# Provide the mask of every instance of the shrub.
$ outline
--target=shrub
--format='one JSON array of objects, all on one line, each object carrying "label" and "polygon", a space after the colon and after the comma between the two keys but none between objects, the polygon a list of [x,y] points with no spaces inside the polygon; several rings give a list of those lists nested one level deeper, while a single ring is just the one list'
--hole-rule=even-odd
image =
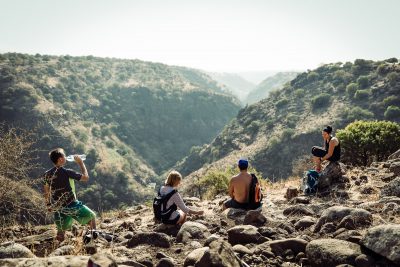
[{"label": "shrub", "polygon": [[357,90],[354,96],[355,99],[360,100],[364,100],[368,98],[370,94],[370,90]]},{"label": "shrub", "polygon": [[32,135],[14,128],[4,129],[3,125],[0,125],[0,219],[3,226],[13,225],[16,223],[43,223],[45,219],[45,207],[42,195],[32,187],[42,182],[40,179],[36,180],[31,179],[27,174],[34,169],[38,166],[33,164],[34,160],[32,156],[33,151],[32,146],[35,143],[31,140]]},{"label": "shrub", "polygon": [[391,154],[400,148],[400,125],[394,122],[382,121],[357,121],[346,126],[346,128],[338,131],[337,136],[339,139],[343,150],[342,157],[343,162],[356,165],[362,165],[366,166],[374,160],[378,160],[379,161],[384,160]]},{"label": "shrub", "polygon": [[398,61],[398,59],[393,57],[393,58],[386,59],[385,61],[389,63],[397,63]]},{"label": "shrub", "polygon": [[199,179],[195,186],[198,191],[198,195],[206,198],[207,199],[213,199],[216,195],[221,194],[226,194],[228,191],[228,189],[230,178],[234,175],[235,171],[233,168],[224,171],[216,170],[211,170],[204,176]]},{"label": "shrub", "polygon": [[309,72],[311,73],[308,73],[307,78],[308,81],[315,81],[319,78],[319,74],[313,71]]},{"label": "shrub", "polygon": [[322,93],[322,94],[316,96],[311,99],[312,108],[315,109],[323,107],[326,107],[327,105],[330,101],[331,97],[330,95],[326,93]]},{"label": "shrub", "polygon": [[388,74],[387,77],[388,80],[390,85],[392,86],[396,85],[398,78],[399,78],[399,74],[396,72],[392,72]]},{"label": "shrub", "polygon": [[383,101],[383,102],[386,107],[392,105],[400,105],[400,98],[397,96],[390,96],[386,97]]},{"label": "shrub", "polygon": [[305,94],[305,90],[301,88],[300,89],[296,89],[294,92],[294,94],[296,97],[297,98],[302,98]]},{"label": "shrub", "polygon": [[384,114],[385,118],[391,120],[400,120],[400,108],[397,106],[390,105],[386,110]]},{"label": "shrub", "polygon": [[357,79],[357,83],[359,86],[359,88],[363,89],[367,87],[369,84],[369,80],[368,76],[361,76]]},{"label": "shrub", "polygon": [[284,98],[280,100],[275,104],[277,108],[280,108],[288,104],[289,102],[289,100],[285,98]]},{"label": "shrub", "polygon": [[344,112],[344,116],[348,122],[352,122],[356,120],[368,120],[374,118],[374,114],[371,112],[367,110],[357,106],[357,107],[352,108]]},{"label": "shrub", "polygon": [[358,89],[358,84],[354,83],[351,83],[347,85],[346,88],[346,92],[349,96],[349,97],[353,98],[355,93]]}]

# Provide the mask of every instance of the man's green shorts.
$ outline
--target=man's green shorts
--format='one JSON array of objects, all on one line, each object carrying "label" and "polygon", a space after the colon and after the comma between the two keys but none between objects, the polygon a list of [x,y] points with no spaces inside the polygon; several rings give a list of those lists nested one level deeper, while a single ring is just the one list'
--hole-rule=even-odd
[{"label": "man's green shorts", "polygon": [[70,230],[74,219],[82,225],[86,224],[96,217],[95,213],[91,209],[86,206],[80,201],[74,201],[74,202],[54,213],[54,219],[58,230]]}]

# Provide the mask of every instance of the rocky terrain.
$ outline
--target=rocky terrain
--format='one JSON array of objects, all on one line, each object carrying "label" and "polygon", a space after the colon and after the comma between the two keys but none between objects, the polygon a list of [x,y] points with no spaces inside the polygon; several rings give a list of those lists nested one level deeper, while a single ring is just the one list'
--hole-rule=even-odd
[{"label": "rocky terrain", "polygon": [[[374,162],[370,167],[360,168],[341,166],[341,175],[334,180],[332,185],[311,196],[304,196],[298,190],[301,185],[300,178],[268,185],[264,189],[265,197],[262,211],[244,211],[231,209],[221,212],[219,207],[225,196],[209,201],[188,197],[184,198],[187,204],[206,211],[203,216],[190,216],[187,222],[180,227],[159,225],[153,221],[152,209],[144,204],[106,214],[98,218],[98,228],[110,235],[100,236],[85,245],[82,237],[84,229],[80,226],[76,226],[69,232],[65,241],[61,243],[55,242],[55,230],[53,225],[36,227],[18,226],[1,229],[0,266],[97,266],[177,266],[358,266],[400,266],[400,155],[394,155],[386,162]],[[116,237],[111,241],[105,240],[111,236]]]}]

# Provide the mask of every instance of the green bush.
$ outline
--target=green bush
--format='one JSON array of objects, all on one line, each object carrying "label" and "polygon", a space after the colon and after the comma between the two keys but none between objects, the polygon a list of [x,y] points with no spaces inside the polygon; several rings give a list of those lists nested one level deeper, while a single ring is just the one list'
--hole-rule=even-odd
[{"label": "green bush", "polygon": [[313,71],[312,70],[309,74],[308,72],[307,79],[307,80],[311,81],[315,81],[319,78],[319,74]]},{"label": "green bush", "polygon": [[398,61],[398,59],[393,57],[393,58],[386,59],[385,61],[389,63],[397,63]]},{"label": "green bush", "polygon": [[390,85],[393,86],[397,83],[397,81],[399,78],[399,74],[396,72],[392,72],[388,74],[387,77],[388,80]]},{"label": "green bush", "polygon": [[280,108],[288,104],[289,102],[289,100],[285,98],[284,98],[280,100],[275,104],[277,108]]},{"label": "green bush", "polygon": [[370,94],[370,90],[357,90],[354,96],[355,99],[359,100],[363,100],[368,99],[368,98]]},{"label": "green bush", "polygon": [[346,128],[338,131],[336,136],[339,138],[342,150],[342,161],[349,164],[366,166],[374,160],[383,161],[391,154],[400,148],[400,125],[394,122],[382,121],[357,121],[346,126]]},{"label": "green bush", "polygon": [[349,96],[349,97],[353,98],[355,93],[358,89],[358,84],[354,83],[351,83],[347,85],[346,88],[346,92]]},{"label": "green bush", "polygon": [[312,108],[315,109],[323,107],[326,107],[330,101],[331,97],[330,95],[326,93],[323,93],[316,96],[311,99]]},{"label": "green bush", "polygon": [[367,87],[369,84],[369,77],[367,76],[361,76],[357,79],[357,83],[359,86],[359,88],[363,89]]},{"label": "green bush", "polygon": [[300,89],[296,89],[294,92],[294,94],[296,97],[297,98],[302,98],[305,94],[305,90],[301,88]]},{"label": "green bush", "polygon": [[384,114],[385,118],[391,120],[400,120],[400,108],[397,106],[390,105],[386,110]]},{"label": "green bush", "polygon": [[235,174],[235,169],[231,168],[224,171],[216,170],[212,170],[208,172],[205,176],[201,177],[195,185],[195,186],[199,192],[197,192],[199,196],[205,197],[207,199],[213,199],[216,195],[221,194],[227,195],[230,178]]},{"label": "green bush", "polygon": [[360,107],[356,106],[344,112],[344,116],[348,122],[352,122],[356,120],[370,120],[370,119],[374,118],[374,114],[371,112],[367,110]]},{"label": "green bush", "polygon": [[400,98],[397,96],[390,96],[386,97],[383,101],[384,105],[387,107],[391,105],[400,105]]}]

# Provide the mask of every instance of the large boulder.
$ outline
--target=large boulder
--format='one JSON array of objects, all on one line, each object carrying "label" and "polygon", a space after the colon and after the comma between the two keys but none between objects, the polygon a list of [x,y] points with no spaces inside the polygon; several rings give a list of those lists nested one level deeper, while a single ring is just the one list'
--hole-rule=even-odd
[{"label": "large boulder", "polygon": [[236,256],[230,244],[225,241],[219,240],[211,242],[209,250],[206,250],[204,254],[200,260],[195,263],[194,267],[241,267],[242,265]]},{"label": "large boulder", "polygon": [[398,161],[399,162],[394,162],[390,164],[389,170],[395,174],[395,175],[400,176],[400,162]]},{"label": "large boulder", "polygon": [[364,209],[353,208],[341,206],[334,206],[325,210],[315,225],[314,232],[319,232],[324,224],[328,223],[332,223],[339,224],[346,216],[346,221],[350,218],[352,219],[356,227],[361,226],[368,226],[372,224],[372,214]]},{"label": "large boulder", "polygon": [[337,162],[329,162],[329,163],[323,170],[320,175],[318,179],[318,188],[322,189],[327,187],[336,182],[338,182],[344,173],[341,163]]},{"label": "large boulder", "polygon": [[207,247],[204,247],[196,249],[189,253],[185,259],[184,263],[184,267],[188,266],[192,266],[203,257],[204,253],[209,249],[208,245]]},{"label": "large boulder", "polygon": [[341,240],[333,239],[318,239],[310,242],[306,247],[306,254],[311,266],[316,267],[333,267],[338,265],[343,264],[355,265],[355,259],[362,254],[360,245],[353,243]]},{"label": "large boulder", "polygon": [[13,242],[6,242],[1,244],[0,245],[0,259],[11,258],[34,258],[35,256],[28,248],[20,244]]},{"label": "large boulder", "polygon": [[314,211],[306,205],[304,204],[298,204],[291,206],[283,210],[283,214],[286,216],[305,216],[303,215],[310,216],[315,215]]},{"label": "large boulder", "polygon": [[389,160],[396,159],[400,158],[400,149],[398,150],[392,154],[388,157]]},{"label": "large boulder", "polygon": [[75,246],[71,245],[67,245],[60,247],[53,251],[49,256],[58,256],[69,255],[73,255],[75,250]]},{"label": "large boulder", "polygon": [[257,210],[248,210],[244,218],[243,224],[258,226],[262,226],[263,225],[267,222],[267,218],[261,213],[261,209],[257,209]]},{"label": "large boulder", "polygon": [[391,224],[389,225],[381,225],[370,228],[367,232],[364,237],[361,241],[361,244],[374,252],[383,256],[397,264],[400,265],[400,225],[396,224]]},{"label": "large boulder", "polygon": [[294,226],[296,230],[303,230],[308,228],[316,223],[316,219],[312,217],[308,216],[304,216],[304,217],[300,219],[300,220],[296,222]]},{"label": "large boulder", "polygon": [[400,197],[400,177],[397,177],[397,178],[393,180],[386,185],[381,189],[381,196],[393,196]]},{"label": "large boulder", "polygon": [[183,224],[177,235],[176,240],[178,242],[186,243],[192,239],[204,239],[211,235],[207,227],[201,223],[188,221]]},{"label": "large boulder", "polygon": [[92,266],[111,267],[118,267],[116,260],[115,260],[111,254],[105,253],[96,253],[90,257],[88,261],[87,266]]},{"label": "large boulder", "polygon": [[158,247],[169,248],[171,245],[171,240],[169,236],[163,233],[151,232],[143,232],[141,233],[136,233],[127,243],[126,247],[129,248],[135,247],[139,245],[145,244]]},{"label": "large boulder", "polygon": [[228,240],[231,245],[240,244],[255,243],[257,244],[265,242],[267,239],[259,233],[257,228],[255,226],[249,225],[240,225],[229,229],[228,232]]},{"label": "large boulder", "polygon": [[[42,267],[46,266],[69,267],[80,267],[88,265],[89,256],[75,256],[69,255],[67,256],[59,256],[43,258],[30,258],[8,259],[0,259],[0,266],[13,267]],[[110,266],[108,265],[99,265],[102,266]],[[111,266],[116,266],[115,264]]]},{"label": "large boulder", "polygon": [[308,243],[308,242],[302,239],[298,238],[288,238],[290,239],[276,240],[267,242],[267,243],[270,247],[272,252],[276,255],[282,255],[285,251],[290,250],[297,254],[301,252],[305,252],[305,249]]}]

